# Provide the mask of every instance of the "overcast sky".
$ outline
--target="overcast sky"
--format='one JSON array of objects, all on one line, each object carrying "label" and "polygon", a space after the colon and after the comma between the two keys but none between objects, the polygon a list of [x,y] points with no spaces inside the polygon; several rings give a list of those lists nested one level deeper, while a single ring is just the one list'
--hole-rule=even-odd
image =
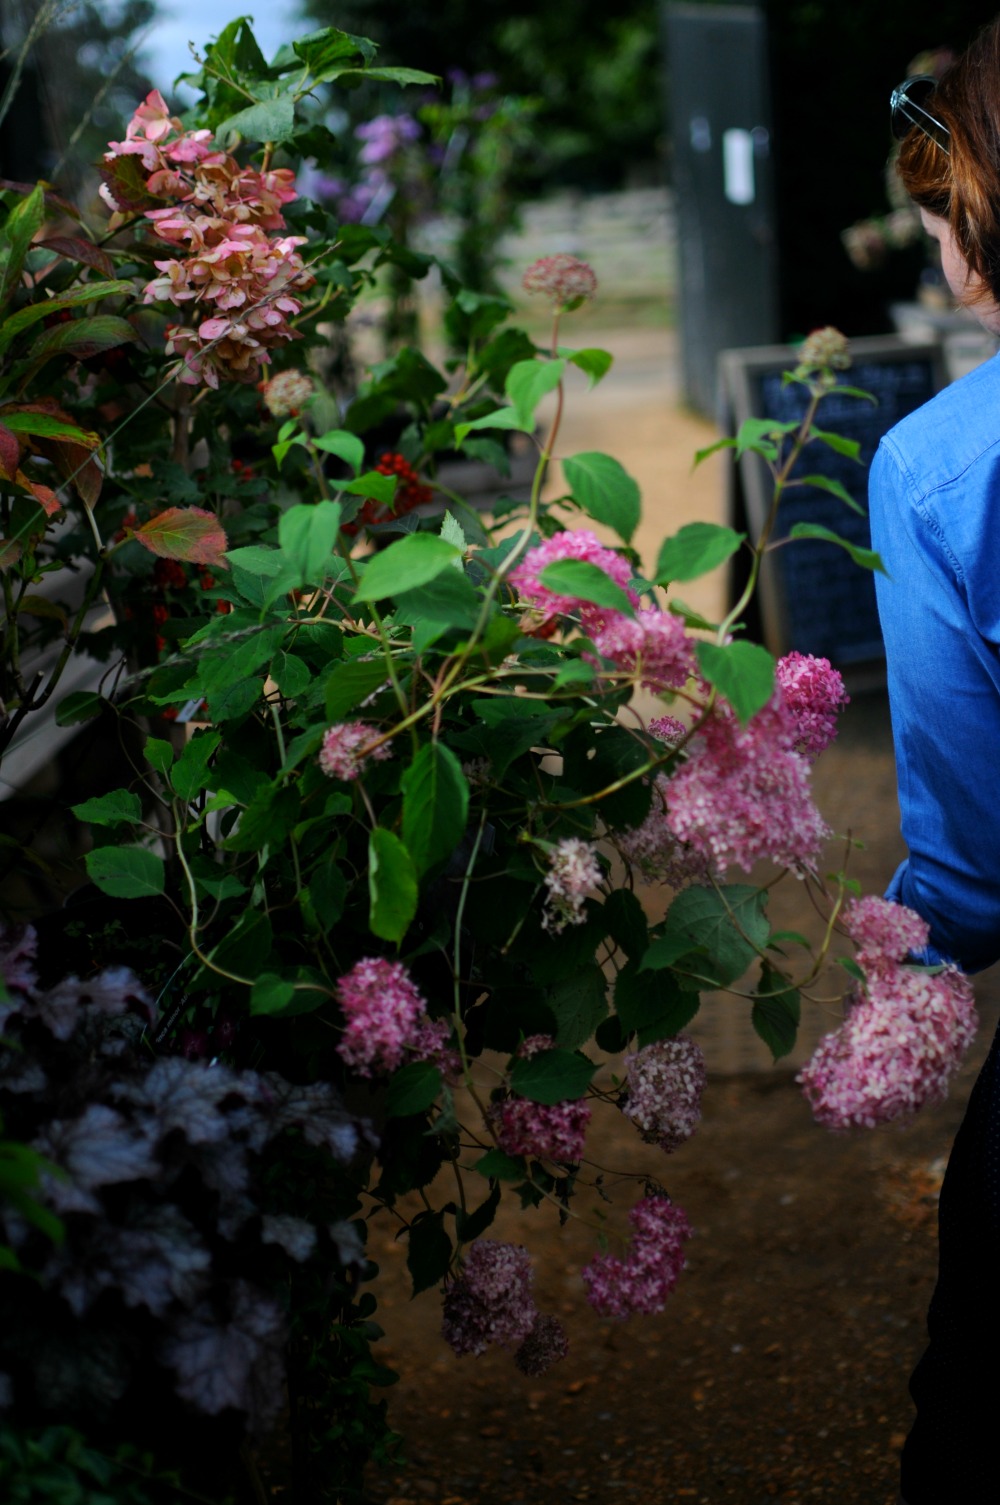
[{"label": "overcast sky", "polygon": [[236,0],[158,0],[158,14],[140,52],[146,70],[158,87],[169,87],[177,75],[194,67],[188,44],[193,41],[200,50],[230,22],[242,14],[253,16],[253,30],[264,55],[269,61],[283,41],[310,30],[309,24],[297,17],[298,7],[293,0]]}]

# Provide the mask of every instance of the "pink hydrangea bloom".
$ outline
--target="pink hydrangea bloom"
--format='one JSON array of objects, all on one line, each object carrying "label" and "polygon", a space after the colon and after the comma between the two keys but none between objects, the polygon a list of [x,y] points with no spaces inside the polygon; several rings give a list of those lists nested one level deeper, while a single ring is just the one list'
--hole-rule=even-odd
[{"label": "pink hydrangea bloom", "polygon": [[370,747],[382,735],[378,728],[362,721],[352,721],[331,726],[324,735],[318,757],[320,767],[327,776],[349,781],[357,779],[368,761],[383,761],[392,756],[389,742]]},{"label": "pink hydrangea bloom", "polygon": [[571,837],[560,840],[549,855],[550,869],[545,878],[547,892],[545,909],[542,920],[543,928],[557,935],[568,925],[583,924],[586,917],[584,907],[586,896],[600,881],[601,871],[594,846],[580,839]]},{"label": "pink hydrangea bloom", "polygon": [[534,1377],[543,1373],[567,1356],[569,1349],[568,1339],[563,1325],[556,1317],[541,1313],[536,1319],[529,1334],[514,1355],[515,1366],[526,1376]]},{"label": "pink hydrangea bloom", "polygon": [[838,713],[850,702],[841,676],[826,659],[792,651],[777,661],[776,682],[780,690],[782,702],[792,719],[795,729],[794,747],[812,762],[836,737]]},{"label": "pink hydrangea bloom", "polygon": [[868,975],[896,969],[896,964],[903,962],[909,953],[922,951],[929,941],[929,926],[915,911],[877,896],[867,896],[847,903],[843,916],[845,928],[858,948],[858,961]]},{"label": "pink hydrangea bloom", "polygon": [[639,826],[613,834],[615,842],[624,859],[649,882],[662,882],[679,889],[689,883],[706,882],[712,870],[711,864],[704,853],[677,839],[668,821],[666,807],[671,782],[666,774],[657,774],[654,783],[654,796],[649,814]]},{"label": "pink hydrangea bloom", "polygon": [[902,965],[869,976],[867,994],[854,996],[842,1027],[825,1037],[798,1077],[818,1121],[831,1129],[868,1128],[912,1117],[921,1107],[944,1099],[949,1081],[973,1039],[977,1023],[971,984],[959,970],[950,967],[937,975]]},{"label": "pink hydrangea bloom", "polygon": [[362,958],[336,985],[337,998],[344,1016],[344,1030],[337,1050],[342,1060],[360,1075],[366,1077],[394,1072],[406,1059],[440,1059],[447,1068],[448,1055],[444,1048],[451,1032],[442,1022],[429,1020],[424,1000],[403,964],[380,958]]},{"label": "pink hydrangea bloom", "polygon": [[582,1271],[588,1301],[601,1316],[624,1318],[634,1313],[649,1314],[662,1311],[684,1267],[684,1246],[692,1231],[685,1212],[662,1195],[652,1195],[642,1199],[628,1214],[633,1234],[628,1252],[623,1259],[606,1253],[595,1256]]},{"label": "pink hydrangea bloom", "polygon": [[556,1048],[556,1042],[553,1037],[545,1034],[534,1034],[523,1039],[516,1052],[517,1057],[523,1059],[529,1059],[539,1054]]},{"label": "pink hydrangea bloom", "polygon": [[582,1159],[587,1126],[591,1117],[591,1109],[585,1100],[565,1101],[553,1104],[541,1104],[517,1097],[510,1097],[494,1105],[490,1112],[490,1118],[495,1130],[499,1146],[507,1155],[535,1157],[563,1163],[577,1163]]},{"label": "pink hydrangea bloom", "polygon": [[542,584],[539,577],[546,567],[561,560],[578,560],[592,564],[604,571],[612,581],[628,593],[634,605],[639,600],[627,587],[632,574],[630,563],[613,551],[603,546],[591,531],[580,529],[557,534],[531,549],[510,574],[510,581],[527,604],[532,606],[548,620],[560,616],[576,615],[587,631],[599,629],[607,615],[607,610],[572,596],[560,595]]},{"label": "pink hydrangea bloom", "polygon": [[668,824],[677,838],[688,843],[720,872],[735,864],[748,872],[757,860],[767,857],[783,866],[795,867],[812,865],[829,833],[811,797],[808,761],[787,746],[787,718],[780,706],[766,706],[744,728],[725,708],[719,708],[687,746],[687,759],[670,780],[668,795]]},{"label": "pink hydrangea bloom", "polygon": [[532,1274],[529,1255],[522,1246],[490,1240],[477,1240],[469,1247],[461,1275],[446,1288],[443,1305],[443,1336],[457,1355],[480,1354],[492,1343],[512,1348],[521,1345],[531,1332],[538,1315],[531,1292]]},{"label": "pink hydrangea bloom", "polygon": [[672,1153],[694,1134],[701,1115],[701,1098],[707,1079],[704,1055],[699,1045],[687,1035],[678,1036],[648,1045],[625,1058],[626,1076],[626,1097],[621,1111],[633,1121],[645,1142],[656,1144],[667,1153]]},{"label": "pink hydrangea bloom", "polygon": [[568,253],[560,253],[538,259],[524,273],[522,284],[527,293],[545,296],[556,310],[579,304],[594,295],[597,285],[596,275],[588,263]]},{"label": "pink hydrangea bloom", "polygon": [[683,621],[677,616],[654,607],[645,607],[632,619],[620,613],[610,614],[594,636],[595,647],[602,658],[611,660],[619,670],[636,677],[641,685],[657,693],[682,687],[695,670],[694,654]]},{"label": "pink hydrangea bloom", "polygon": [[688,729],[682,721],[672,715],[665,715],[660,717],[652,718],[648,723],[648,730],[650,734],[660,741],[672,746],[676,745],[686,734]]}]

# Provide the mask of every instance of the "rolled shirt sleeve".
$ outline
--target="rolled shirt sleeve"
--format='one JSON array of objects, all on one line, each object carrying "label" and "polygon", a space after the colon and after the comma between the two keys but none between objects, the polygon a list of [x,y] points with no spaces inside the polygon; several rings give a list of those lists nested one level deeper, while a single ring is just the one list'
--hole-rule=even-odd
[{"label": "rolled shirt sleeve", "polygon": [[876,577],[878,605],[885,643],[903,836],[910,854],[893,879],[888,894],[918,912],[930,924],[932,956],[953,958],[968,971],[979,970],[1000,958],[1000,514],[1000,445],[981,450],[971,463],[918,468],[894,438],[895,432],[882,441],[870,474],[872,539],[889,575]]}]

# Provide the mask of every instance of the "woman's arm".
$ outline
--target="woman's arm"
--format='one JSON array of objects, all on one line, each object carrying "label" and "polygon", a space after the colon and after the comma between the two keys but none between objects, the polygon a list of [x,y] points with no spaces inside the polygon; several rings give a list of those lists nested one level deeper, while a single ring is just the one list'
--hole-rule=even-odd
[{"label": "woman's arm", "polygon": [[[968,472],[924,500],[892,444],[883,441],[872,467],[870,482],[872,537],[890,578],[876,577],[877,598],[885,642],[903,836],[910,854],[894,878],[889,894],[920,913],[930,923],[932,948],[974,972],[1000,958],[1000,664],[997,649],[975,625],[967,572],[949,544],[942,520],[954,506],[966,509],[963,532],[968,532],[969,509],[989,507],[990,497],[978,494],[991,478]],[[1000,572],[1000,533],[992,554]]]}]

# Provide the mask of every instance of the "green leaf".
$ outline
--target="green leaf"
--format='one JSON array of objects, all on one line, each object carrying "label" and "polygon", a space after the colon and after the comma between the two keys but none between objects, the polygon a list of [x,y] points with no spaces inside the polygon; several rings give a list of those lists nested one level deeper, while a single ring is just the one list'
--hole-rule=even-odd
[{"label": "green leaf", "polygon": [[648,948],[642,956],[638,969],[641,973],[669,969],[681,958],[687,955],[692,949],[690,938],[683,932],[670,931],[650,941]]},{"label": "green leaf", "polygon": [[785,981],[780,974],[765,963],[762,968],[758,994],[768,994],[772,996],[756,997],[752,1011],[752,1027],[771,1051],[775,1062],[794,1048],[801,1014],[800,996],[797,990],[783,985]]},{"label": "green leaf", "polygon": [[406,933],[416,914],[419,895],[419,888],[416,867],[408,849],[391,831],[376,827],[369,837],[369,866],[368,877],[370,902],[369,925],[373,935],[398,944]]},{"label": "green leaf", "polygon": [[809,439],[819,441],[836,452],[860,463],[860,442],[830,431],[824,431],[814,426],[809,429]]},{"label": "green leaf", "polygon": [[587,1043],[608,1013],[607,996],[607,981],[600,967],[592,963],[561,978],[544,993],[544,1002],[551,1010],[557,1022],[556,1041],[560,1047],[572,1051]]},{"label": "green leaf", "polygon": [[277,975],[268,973],[260,976],[253,985],[250,997],[250,1014],[255,1015],[281,1015],[293,1001],[295,994],[294,983]]},{"label": "green leaf", "polygon": [[[442,522],[440,530],[440,537],[451,543],[464,555],[468,546],[466,538],[462,528],[451,512],[446,510]],[[460,570],[462,567],[461,560],[457,560],[454,567]]]},{"label": "green leaf", "polygon": [[486,429],[511,430],[532,433],[534,426],[533,421],[524,423],[514,407],[506,407],[472,420],[459,423],[455,425],[455,447],[460,447],[470,432]]},{"label": "green leaf", "polygon": [[738,550],[747,535],[716,524],[705,522],[696,522],[684,526],[674,535],[664,541],[658,558],[655,575],[656,584],[664,585],[674,581],[688,581],[699,577],[717,567]]},{"label": "green leaf", "polygon": [[447,1273],[451,1261],[452,1243],[443,1226],[444,1211],[419,1213],[410,1225],[407,1266],[412,1279],[414,1296],[440,1282]]},{"label": "green leaf", "polygon": [[549,1104],[579,1099],[585,1096],[596,1069],[591,1061],[579,1054],[557,1049],[542,1052],[527,1059],[517,1059],[511,1073],[511,1090],[517,1094],[534,1102]]},{"label": "green leaf", "polygon": [[428,585],[397,596],[394,622],[409,623],[413,629],[412,647],[415,653],[420,654],[443,633],[453,629],[471,631],[478,621],[482,605],[482,598],[465,575],[458,570],[446,570]]},{"label": "green leaf", "polygon": [[450,748],[440,743],[430,743],[421,748],[402,776],[401,784],[403,793],[402,822],[403,840],[420,875],[450,855],[463,837],[468,817],[469,787],[458,760]]},{"label": "green leaf", "polygon": [[360,59],[367,63],[373,60],[377,50],[374,43],[330,26],[309,34],[296,40],[282,48],[275,61],[276,65],[283,60],[286,53],[291,53],[290,65],[297,58],[306,63],[314,74],[339,62]]},{"label": "green leaf", "polygon": [[171,783],[175,791],[182,800],[190,800],[209,785],[212,777],[208,770],[208,763],[221,742],[221,731],[199,731],[185,746],[170,775]]},{"label": "green leaf", "polygon": [[141,898],[163,894],[165,885],[165,871],[163,859],[142,847],[106,846],[95,849],[86,855],[85,862],[89,877],[101,891],[113,897],[126,898]]},{"label": "green leaf", "polygon": [[541,584],[559,595],[572,597],[612,609],[630,617],[635,617],[635,610],[627,594],[599,566],[584,560],[564,559],[555,561],[544,568],[539,577]]},{"label": "green leaf", "polygon": [[800,423],[796,420],[778,422],[769,418],[755,418],[747,418],[740,426],[736,438],[736,452],[738,458],[749,451],[763,455],[767,459],[777,459],[782,437],[798,429]]},{"label": "green leaf", "polygon": [[573,498],[590,517],[612,528],[626,543],[630,542],[640,518],[641,498],[639,486],[615,458],[599,452],[584,452],[563,460],[563,473]]},{"label": "green leaf", "polygon": [[[474,1212],[466,1213],[460,1207],[456,1212],[456,1236],[461,1243],[469,1243],[480,1237],[492,1225],[501,1200],[501,1187],[498,1180],[487,1197]],[[523,1169],[519,1180],[524,1178],[525,1173]]]},{"label": "green leaf", "polygon": [[508,372],[505,384],[506,395],[517,416],[521,427],[530,432],[534,425],[535,411],[541,400],[558,386],[564,374],[566,362],[561,359],[543,361],[536,359],[517,362]]},{"label": "green leaf", "polygon": [[241,816],[235,831],[222,843],[227,851],[244,852],[259,852],[266,847],[272,852],[284,842],[299,819],[300,805],[298,791],[294,785],[264,784],[258,788]]},{"label": "green leaf", "polygon": [[260,101],[226,118],[215,128],[215,136],[221,140],[237,133],[245,141],[280,143],[288,139],[294,131],[294,102],[291,94],[283,94],[274,99]]},{"label": "green leaf", "polygon": [[340,721],[348,711],[352,710],[388,680],[389,672],[384,659],[380,657],[372,659],[352,660],[337,664],[327,677],[325,693],[325,706],[327,719],[332,723]]},{"label": "green leaf", "polygon": [[457,559],[461,560],[461,552],[455,545],[436,535],[428,533],[414,533],[396,541],[366,564],[364,574],[355,595],[357,601],[375,601],[427,584]]},{"label": "green leaf", "polygon": [[828,493],[834,496],[843,502],[858,515],[867,516],[866,510],[850,494],[840,481],[819,473],[795,477],[793,484],[797,486],[810,486]]},{"label": "green leaf", "polygon": [[388,1117],[407,1117],[425,1112],[436,1100],[443,1084],[440,1069],[427,1061],[414,1061],[401,1066],[391,1077],[387,1088],[385,1110]]},{"label": "green leaf", "polygon": [[166,740],[149,737],[146,742],[143,750],[146,760],[153,769],[162,774],[166,773],[173,761],[173,749],[170,743]]},{"label": "green leaf", "polygon": [[630,961],[618,974],[615,985],[615,1007],[618,1020],[627,1034],[636,1034],[639,1046],[674,1036],[687,1026],[698,1011],[700,1004],[699,993],[681,988],[672,974],[666,973],[640,977],[640,968]]},{"label": "green leaf", "polygon": [[[259,910],[249,908],[209,954],[209,958],[217,967],[240,976],[258,979],[267,972],[265,965],[271,951],[273,936],[269,918]],[[218,987],[218,973],[203,967],[191,987],[198,990]]]},{"label": "green leaf", "polygon": [[369,471],[351,481],[340,481],[335,483],[343,493],[371,498],[383,506],[389,507],[393,504],[399,478],[394,475],[387,476],[377,471]]},{"label": "green leaf", "polygon": [[71,693],[60,700],[55,715],[56,724],[60,726],[69,726],[91,719],[99,714],[108,703],[97,692],[80,691]]},{"label": "green leaf", "polygon": [[523,1158],[509,1156],[498,1149],[492,1149],[475,1162],[474,1169],[485,1177],[501,1180],[519,1181],[524,1179],[526,1172],[526,1165]]},{"label": "green leaf", "polygon": [[59,354],[70,354],[77,357],[88,358],[126,343],[138,341],[139,335],[128,321],[118,316],[107,314],[80,318],[58,324],[41,332],[31,344],[29,355],[33,362]]},{"label": "green leaf", "polygon": [[853,957],[837,957],[836,961],[854,980],[863,984],[867,981],[865,972]]},{"label": "green leaf", "polygon": [[325,452],[333,454],[348,464],[357,476],[364,460],[365,446],[360,437],[345,430],[332,430],[312,440],[315,447]]},{"label": "green leaf", "polygon": [[29,305],[12,315],[0,325],[0,352],[6,350],[12,340],[26,328],[60,310],[89,303],[105,297],[123,294],[133,297],[135,290],[131,281],[113,280],[81,284],[55,296]]},{"label": "green leaf", "polygon": [[58,440],[65,439],[92,449],[99,447],[100,439],[96,433],[84,430],[75,425],[46,413],[26,411],[18,409],[4,408],[0,412],[3,425],[14,432]]},{"label": "green leaf", "polygon": [[769,929],[765,911],[767,893],[750,885],[722,885],[718,890],[699,887],[688,888],[676,896],[666,918],[665,935],[687,938],[690,951],[702,950],[707,954],[696,959],[692,970],[717,986],[724,987],[736,981],[766,945],[769,938]]},{"label": "green leaf", "polygon": [[602,913],[608,933],[625,952],[628,957],[634,960],[644,956],[649,945],[648,922],[643,906],[632,891],[623,888],[614,890],[605,901]]},{"label": "green leaf", "polygon": [[558,354],[583,371],[590,379],[591,387],[597,385],[612,367],[615,358],[608,352],[599,348],[587,348],[576,350],[560,346],[558,350]]},{"label": "green leaf", "polygon": [[127,790],[120,789],[103,796],[92,798],[82,803],[71,807],[73,813],[79,820],[98,825],[112,825],[124,822],[140,822],[142,813],[140,800],[137,794]]},{"label": "green leaf", "polygon": [[279,575],[285,566],[281,550],[260,545],[251,545],[225,551],[225,557],[230,564],[252,575],[264,578],[272,578]]},{"label": "green leaf", "polygon": [[282,514],[279,523],[279,540],[281,549],[297,573],[299,585],[320,584],[338,535],[342,508],[338,503],[322,500],[312,505],[297,504]]},{"label": "green leaf", "polygon": [[293,654],[281,652],[275,658],[271,666],[271,673],[282,695],[288,699],[294,700],[304,695],[313,682],[313,671],[305,660]]},{"label": "green leaf", "polygon": [[695,452],[692,469],[696,467],[713,454],[725,449],[736,449],[736,439],[729,437],[725,437],[714,442],[710,445]]},{"label": "green leaf", "polygon": [[806,538],[819,539],[832,543],[846,550],[855,563],[864,568],[882,573],[889,578],[879,554],[875,551],[860,547],[821,525],[800,522],[793,525],[788,536],[794,539]]},{"label": "green leaf", "polygon": [[775,663],[772,655],[761,646],[743,641],[722,645],[700,641],[696,645],[696,654],[703,674],[729,702],[744,727],[756,712],[769,702],[774,692]]},{"label": "green leaf", "polygon": [[10,299],[18,287],[27,254],[34,237],[42,226],[45,214],[44,192],[41,183],[37,185],[10,210],[0,233],[0,308]]}]

